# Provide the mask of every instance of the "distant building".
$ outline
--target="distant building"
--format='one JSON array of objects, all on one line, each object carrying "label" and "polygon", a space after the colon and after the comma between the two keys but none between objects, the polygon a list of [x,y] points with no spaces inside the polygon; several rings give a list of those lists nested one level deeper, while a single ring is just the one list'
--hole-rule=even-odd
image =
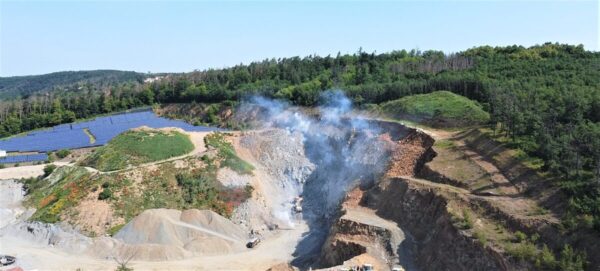
[{"label": "distant building", "polygon": [[0,150],[0,157],[5,157],[7,154],[7,152],[3,150]]}]

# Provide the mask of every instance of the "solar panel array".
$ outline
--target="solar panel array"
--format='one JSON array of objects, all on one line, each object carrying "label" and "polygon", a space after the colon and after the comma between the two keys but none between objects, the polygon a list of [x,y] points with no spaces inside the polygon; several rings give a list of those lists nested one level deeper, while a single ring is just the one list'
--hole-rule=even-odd
[{"label": "solar panel array", "polygon": [[[152,111],[141,111],[139,112],[126,113],[97,118],[89,121],[59,125],[48,129],[31,132],[23,136],[0,140],[0,150],[5,150],[9,152],[47,152],[65,149],[71,149],[104,145],[113,138],[124,131],[141,126],[146,126],[154,128],[177,127],[187,131],[214,131],[219,129],[214,127],[196,126],[177,120],[172,120],[156,116]],[[83,130],[88,129],[95,138],[95,142],[91,144],[89,136]]]},{"label": "solar panel array", "polygon": [[5,164],[20,163],[29,162],[44,161],[48,160],[48,155],[44,153],[40,154],[22,155],[8,156],[0,158],[0,164]]}]

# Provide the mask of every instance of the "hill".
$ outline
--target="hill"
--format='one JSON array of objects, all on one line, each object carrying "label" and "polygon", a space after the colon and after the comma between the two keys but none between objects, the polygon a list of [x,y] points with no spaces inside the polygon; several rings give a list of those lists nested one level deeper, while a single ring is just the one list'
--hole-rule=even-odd
[{"label": "hill", "polygon": [[58,72],[40,75],[5,77],[0,77],[0,99],[11,99],[21,97],[25,97],[42,92],[46,92],[57,89],[76,87],[89,84],[97,87],[106,86],[127,82],[143,82],[146,75],[140,73],[129,71],[107,70],[93,70],[91,71],[68,71]]},{"label": "hill", "polygon": [[488,122],[490,118],[489,114],[483,110],[480,104],[465,97],[446,91],[437,91],[427,94],[421,94],[408,96],[382,104],[381,108],[385,114],[397,117],[406,118],[426,123],[438,127],[448,127],[463,126],[477,124],[482,124]]},{"label": "hill", "polygon": [[81,163],[102,171],[110,171],[122,169],[140,164],[162,160],[183,155],[190,152],[194,149],[194,145],[190,140],[189,136],[177,131],[158,130],[150,129],[136,129],[124,133],[114,138],[105,146],[98,149]]}]

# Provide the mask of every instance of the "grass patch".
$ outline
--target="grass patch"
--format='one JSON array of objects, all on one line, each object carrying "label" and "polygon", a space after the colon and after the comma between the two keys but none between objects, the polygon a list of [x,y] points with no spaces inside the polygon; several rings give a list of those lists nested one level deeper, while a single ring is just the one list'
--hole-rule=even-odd
[{"label": "grass patch", "polygon": [[446,91],[437,91],[427,94],[423,94],[407,96],[400,99],[384,103],[381,107],[383,112],[392,116],[402,118],[407,118],[414,121],[423,122],[439,127],[456,127],[474,125],[480,124],[488,122],[490,118],[489,113],[485,112],[479,103],[462,96]]},{"label": "grass patch", "polygon": [[456,224],[459,228],[464,229],[472,229],[474,225],[474,223],[473,216],[471,212],[465,209],[462,212],[462,217],[457,217],[457,219],[455,221],[458,223]]},{"label": "grass patch", "polygon": [[212,133],[204,138],[206,145],[213,147],[218,150],[220,161],[221,167],[228,167],[237,172],[241,174],[251,174],[254,169],[252,165],[238,157],[232,145],[225,138],[223,133]]},{"label": "grass patch", "polygon": [[91,132],[88,128],[84,128],[83,130],[85,134],[89,137],[89,140],[90,144],[94,144],[96,142],[96,138]]},{"label": "grass patch", "polygon": [[176,131],[146,130],[132,130],[124,133],[114,138],[105,146],[98,149],[87,157],[82,163],[82,165],[93,167],[102,171],[110,171],[122,169],[140,164],[162,160],[186,154],[193,150],[194,146],[187,135]]},{"label": "grass patch", "polygon": [[121,225],[117,225],[110,228],[107,232],[110,236],[113,236],[125,226],[127,224],[119,224]]},{"label": "grass patch", "polygon": [[66,157],[71,154],[71,151],[67,149],[61,149],[63,150],[56,151],[55,154],[58,158],[62,159]]},{"label": "grass patch", "polygon": [[455,146],[454,142],[449,140],[436,140],[434,144],[434,146],[438,148],[445,149],[454,148]]}]

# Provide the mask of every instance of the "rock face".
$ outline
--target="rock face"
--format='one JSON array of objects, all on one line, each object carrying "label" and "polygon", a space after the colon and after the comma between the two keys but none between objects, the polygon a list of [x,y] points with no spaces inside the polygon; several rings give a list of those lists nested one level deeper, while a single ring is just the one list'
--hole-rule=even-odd
[{"label": "rock face", "polygon": [[411,233],[418,245],[415,253],[417,265],[424,270],[509,270],[508,264],[501,255],[492,250],[484,248],[475,240],[461,233],[452,223],[452,217],[447,209],[447,202],[444,197],[436,194],[435,189],[416,185],[407,179],[397,178],[390,178],[382,181],[367,194],[365,200],[368,206],[377,210],[377,215],[395,222],[403,229]]},{"label": "rock face", "polygon": [[387,177],[408,176],[412,176],[418,173],[426,162],[430,161],[435,156],[435,152],[432,149],[434,142],[433,138],[421,132],[414,130],[412,130],[408,135],[399,141],[397,146],[392,153],[389,163],[389,168],[386,174]]},{"label": "rock face", "polygon": [[366,208],[352,208],[346,210],[344,215],[332,226],[330,234],[323,247],[320,262],[324,266],[336,266],[341,265],[355,257],[359,256],[365,253],[375,256],[375,260],[382,265],[393,261],[398,257],[396,249],[404,239],[404,233],[393,223],[385,220],[377,216],[374,211]]},{"label": "rock face", "polygon": [[[424,165],[436,155],[432,148],[434,140],[424,133],[410,129],[402,133],[403,137],[396,139],[388,139],[396,146],[391,154],[388,170],[383,178],[374,185],[363,192],[351,191],[342,206],[340,218],[333,225],[327,240],[322,248],[321,264],[326,267],[346,264],[352,259],[367,254],[372,257],[373,264],[379,265],[384,270],[394,265],[401,265],[407,270],[519,270],[518,266],[513,265],[502,255],[492,248],[483,246],[476,240],[456,227],[449,209],[449,199],[462,196],[439,186],[412,177],[422,170]],[[399,246],[408,243],[413,246]]]}]

